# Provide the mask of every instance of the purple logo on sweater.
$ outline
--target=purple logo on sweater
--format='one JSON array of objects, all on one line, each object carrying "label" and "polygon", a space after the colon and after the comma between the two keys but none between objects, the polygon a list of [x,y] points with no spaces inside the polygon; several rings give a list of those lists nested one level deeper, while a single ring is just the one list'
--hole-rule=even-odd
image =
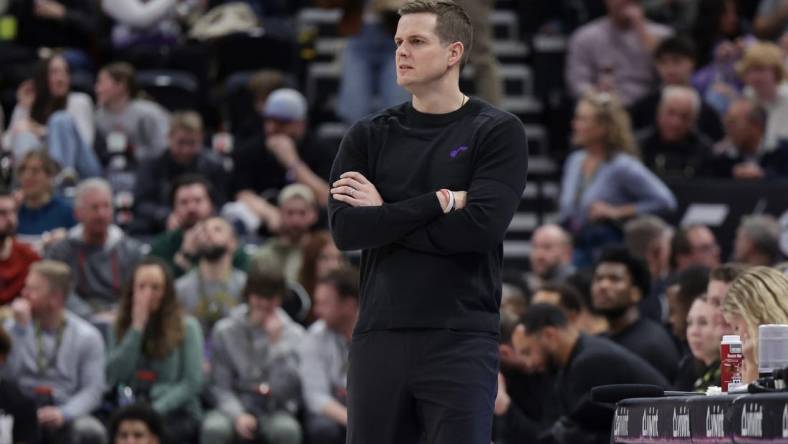
[{"label": "purple logo on sweater", "polygon": [[450,151],[449,155],[451,158],[455,158],[462,152],[468,150],[468,146],[464,145]]}]

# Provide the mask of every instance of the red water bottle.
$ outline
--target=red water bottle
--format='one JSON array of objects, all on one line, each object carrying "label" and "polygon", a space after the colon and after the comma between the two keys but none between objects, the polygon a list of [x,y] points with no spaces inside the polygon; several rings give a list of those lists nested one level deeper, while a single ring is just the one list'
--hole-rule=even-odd
[{"label": "red water bottle", "polygon": [[728,392],[729,385],[733,384],[734,386],[742,383],[742,374],[743,360],[742,343],[739,335],[724,335],[721,343],[720,354],[721,388],[723,392]]}]

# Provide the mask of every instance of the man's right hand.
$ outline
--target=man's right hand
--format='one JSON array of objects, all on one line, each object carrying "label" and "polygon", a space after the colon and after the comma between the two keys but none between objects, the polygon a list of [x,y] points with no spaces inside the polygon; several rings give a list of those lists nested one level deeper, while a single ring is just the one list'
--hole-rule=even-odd
[{"label": "man's right hand", "polygon": [[198,222],[196,225],[184,232],[183,239],[180,250],[185,256],[194,256],[198,250],[204,234],[204,225]]},{"label": "man's right hand", "polygon": [[144,332],[145,329],[150,317],[151,307],[151,293],[144,291],[133,295],[132,318],[132,328],[136,329],[139,332]]},{"label": "man's right hand", "polygon": [[257,419],[252,415],[244,413],[236,418],[235,423],[235,429],[237,434],[242,438],[246,440],[252,440],[254,436],[257,429]]},{"label": "man's right hand", "polygon": [[12,302],[11,307],[12,313],[15,321],[17,325],[24,327],[30,324],[32,317],[32,312],[30,304],[28,300],[21,297],[18,297]]}]

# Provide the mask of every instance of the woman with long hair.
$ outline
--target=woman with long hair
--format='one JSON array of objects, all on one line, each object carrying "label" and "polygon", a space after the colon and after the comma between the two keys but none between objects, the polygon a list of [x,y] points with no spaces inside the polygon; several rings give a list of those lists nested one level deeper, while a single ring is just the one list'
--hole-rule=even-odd
[{"label": "woman with long hair", "polygon": [[192,317],[183,313],[176,299],[172,273],[164,262],[157,258],[149,257],[142,261],[134,270],[130,284],[126,287],[122,295],[115,326],[110,338],[110,351],[107,366],[107,378],[109,386],[117,388],[119,393],[140,400],[149,402],[155,410],[165,418],[165,428],[166,442],[194,442],[202,412],[199,398],[203,382],[203,337],[199,323]]},{"label": "woman with long hair", "polygon": [[602,244],[622,239],[618,223],[637,215],[666,213],[676,208],[676,199],[666,185],[640,162],[628,115],[619,101],[610,93],[588,93],[578,103],[572,123],[572,143],[579,148],[568,157],[564,166],[559,204],[559,215],[561,223],[575,236],[577,248],[581,256],[575,259],[580,265],[590,264],[592,250]]},{"label": "woman with long hair", "polygon": [[5,142],[12,150],[17,159],[32,148],[46,148],[52,157],[64,168],[73,168],[80,176],[87,177],[101,175],[101,168],[92,150],[94,135],[93,105],[89,96],[83,93],[70,91],[70,77],[67,63],[63,56],[57,54],[41,59],[35,69],[33,79],[21,84],[17,94],[17,103],[14,109]]},{"label": "woman with long hair", "polygon": [[723,303],[723,314],[726,321],[733,329],[735,334],[741,335],[744,358],[743,383],[747,384],[752,382],[758,378],[758,326],[766,324],[788,324],[788,278],[778,270],[769,267],[760,266],[749,269],[735,279],[726,293]]}]

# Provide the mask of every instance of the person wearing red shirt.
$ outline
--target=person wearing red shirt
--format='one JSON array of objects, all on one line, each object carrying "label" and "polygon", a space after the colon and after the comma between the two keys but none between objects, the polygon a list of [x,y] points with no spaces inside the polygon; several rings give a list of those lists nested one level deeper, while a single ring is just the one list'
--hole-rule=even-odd
[{"label": "person wearing red shirt", "polygon": [[10,191],[0,188],[0,305],[8,304],[19,295],[23,287],[30,265],[40,259],[39,255],[30,246],[15,239],[15,233],[17,225],[17,208],[16,201]]}]

